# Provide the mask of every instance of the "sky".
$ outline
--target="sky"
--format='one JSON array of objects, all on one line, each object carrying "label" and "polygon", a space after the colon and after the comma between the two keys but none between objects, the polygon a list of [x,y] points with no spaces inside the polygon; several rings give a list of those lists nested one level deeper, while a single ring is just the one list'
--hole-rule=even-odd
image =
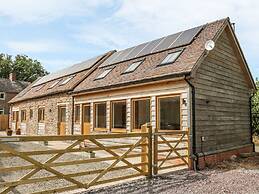
[{"label": "sky", "polygon": [[132,46],[193,27],[227,17],[236,24],[236,33],[250,68],[254,77],[259,77],[259,0],[253,0],[175,0],[0,0],[0,52],[13,55],[20,54],[24,54],[41,62],[46,69],[50,72],[54,72],[66,67],[114,49],[118,50]]}]

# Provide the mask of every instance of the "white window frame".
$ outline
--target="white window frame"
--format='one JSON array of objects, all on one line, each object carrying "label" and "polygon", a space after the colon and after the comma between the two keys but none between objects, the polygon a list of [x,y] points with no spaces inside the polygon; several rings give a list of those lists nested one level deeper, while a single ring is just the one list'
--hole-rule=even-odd
[{"label": "white window frame", "polygon": [[181,54],[183,50],[179,50],[174,52],[168,53],[168,54],[159,65],[165,65],[174,63],[178,58]]},{"label": "white window frame", "polygon": [[123,73],[124,74],[133,72],[141,65],[144,60],[139,60],[141,61],[138,61],[131,63]]},{"label": "white window frame", "polygon": [[66,84],[76,76],[74,75],[72,76],[71,76],[62,81],[59,85],[65,85]]},{"label": "white window frame", "polygon": [[48,87],[48,89],[52,89],[53,88],[61,81],[59,80],[56,81],[51,85]]},{"label": "white window frame", "polygon": [[110,69],[106,69],[101,73],[97,76],[95,80],[103,79],[104,78],[114,69],[112,68],[108,68]]},{"label": "white window frame", "polygon": [[0,96],[1,95],[3,94],[3,98],[0,97],[0,100],[5,100],[6,96],[6,93],[4,92],[0,92]]}]

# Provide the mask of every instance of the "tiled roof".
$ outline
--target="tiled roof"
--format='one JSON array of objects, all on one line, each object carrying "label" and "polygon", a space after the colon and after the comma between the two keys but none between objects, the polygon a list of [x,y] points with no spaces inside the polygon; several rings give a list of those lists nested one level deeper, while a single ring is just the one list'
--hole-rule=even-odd
[{"label": "tiled roof", "polygon": [[[215,22],[204,25],[201,31],[189,45],[184,46],[170,49],[148,55],[119,63],[112,65],[113,69],[105,78],[98,80],[94,79],[103,72],[108,67],[104,68],[99,68],[89,76],[74,89],[75,93],[86,91],[91,91],[101,89],[114,87],[122,85],[128,85],[140,82],[151,81],[158,79],[163,79],[167,77],[190,73],[193,67],[202,55],[205,49],[204,46],[206,41],[214,38],[218,31],[222,28],[223,24],[228,20],[226,19],[215,21]],[[166,56],[170,53],[179,50],[184,50],[174,63],[162,66],[158,66]],[[141,60],[142,58],[144,61],[134,72],[127,74],[123,74],[127,67],[134,62]]]},{"label": "tiled roof", "polygon": [[[104,57],[107,57],[112,53],[115,51],[111,51],[100,56],[102,56],[103,57],[98,57],[97,56],[98,60],[88,60],[86,61],[92,61],[92,65],[87,64],[91,67],[88,67],[82,71],[77,72],[79,71],[71,70],[70,72],[76,72],[71,74],[67,73],[68,74],[62,77],[53,76],[49,76],[45,79],[43,76],[44,80],[49,80],[47,81],[43,82],[41,77],[33,83],[11,100],[9,103],[12,103],[29,99],[36,98],[52,94],[67,92],[71,90],[77,85],[78,85],[80,81],[90,74],[99,64],[97,64],[106,58]],[[62,85],[61,83],[72,76],[72,79],[67,82],[68,83]],[[61,73],[53,73],[56,75],[60,74],[59,75],[63,74],[62,72],[68,72],[68,70],[64,71],[62,69]],[[55,83],[58,81],[58,82],[54,87],[50,87]],[[78,64],[76,64],[77,68],[78,69],[79,69]],[[51,77],[55,79],[50,80],[49,79]],[[83,61],[80,65],[84,65]],[[41,82],[40,84],[38,83]]]},{"label": "tiled roof", "polygon": [[14,93],[18,93],[20,92],[30,84],[30,82],[21,81],[15,80],[17,81],[11,81],[10,79],[0,78],[0,92]]},{"label": "tiled roof", "polygon": [[[145,55],[137,55],[133,58],[121,58],[125,60],[115,60],[116,63],[111,62],[111,59],[120,52],[124,55],[122,51],[114,52],[109,52],[109,54],[105,54],[100,58],[94,58],[87,61],[86,65],[83,63],[71,67],[57,73],[51,74],[48,76],[39,80],[27,88],[13,99],[10,101],[11,103],[24,100],[40,97],[52,94],[70,91],[76,93],[91,91],[96,91],[105,88],[109,88],[145,82],[188,74],[189,74],[194,66],[201,57],[205,51],[204,46],[207,40],[213,39],[222,28],[228,19],[223,19],[188,30],[189,32],[193,29],[198,32],[193,32],[194,38],[186,44],[177,44],[177,47],[169,47],[166,49],[160,49],[155,52],[146,53]],[[168,54],[175,51],[179,51],[182,50],[182,52],[175,62],[167,65],[159,65]],[[130,64],[140,60],[144,60],[136,70],[130,73],[123,74]],[[62,86],[58,84],[52,88],[48,88],[60,79],[64,80],[72,75],[76,76],[66,84]],[[108,68],[113,68],[111,72],[102,79],[95,79]],[[155,45],[156,41],[150,41],[150,43],[154,42]],[[171,39],[175,36],[170,35]],[[140,45],[135,47],[139,49]],[[174,35],[181,34],[182,33],[177,33]],[[93,67],[92,63],[96,64]]]}]

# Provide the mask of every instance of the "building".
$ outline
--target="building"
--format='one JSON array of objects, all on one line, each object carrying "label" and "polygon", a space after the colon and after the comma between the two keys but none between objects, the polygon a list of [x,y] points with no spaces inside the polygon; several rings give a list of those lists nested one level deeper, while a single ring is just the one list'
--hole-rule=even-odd
[{"label": "building", "polygon": [[0,79],[0,115],[7,114],[8,116],[9,112],[9,106],[8,102],[24,89],[31,83],[27,82],[16,80],[16,77],[14,73],[11,73],[9,77],[9,79],[1,78]]},{"label": "building", "polygon": [[106,54],[99,60],[95,58],[88,60],[86,67],[82,63],[73,68],[44,77],[29,87],[11,101],[12,111],[22,115],[20,121],[14,119],[13,126],[20,122],[27,134],[87,134],[93,132],[128,132],[139,131],[141,126],[149,121],[154,129],[161,130],[185,130],[190,129],[191,151],[193,158],[198,157],[201,165],[203,156],[214,162],[228,157],[235,153],[252,151],[253,147],[251,136],[250,119],[250,97],[255,88],[255,84],[229,19],[227,18],[164,37],[123,50],[117,52],[113,51]]}]

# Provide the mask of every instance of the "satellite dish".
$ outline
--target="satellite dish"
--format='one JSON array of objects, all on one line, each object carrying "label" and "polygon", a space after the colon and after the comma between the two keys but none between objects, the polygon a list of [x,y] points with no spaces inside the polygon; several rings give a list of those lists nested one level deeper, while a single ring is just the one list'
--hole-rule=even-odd
[{"label": "satellite dish", "polygon": [[215,44],[213,40],[208,40],[205,44],[205,49],[208,51],[210,51],[214,49],[215,45]]}]

